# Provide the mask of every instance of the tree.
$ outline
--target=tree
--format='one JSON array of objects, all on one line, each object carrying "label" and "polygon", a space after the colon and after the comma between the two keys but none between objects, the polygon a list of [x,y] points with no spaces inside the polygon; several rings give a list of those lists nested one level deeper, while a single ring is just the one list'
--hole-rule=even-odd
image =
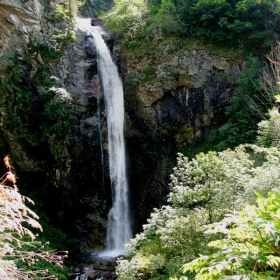
[{"label": "tree", "polygon": [[268,114],[269,114],[269,118],[270,119],[261,121],[258,125],[259,127],[259,134],[257,138],[259,144],[265,147],[270,147],[272,146],[280,148],[280,116],[279,112],[277,108],[273,108],[275,109],[270,110]]},{"label": "tree", "polygon": [[137,28],[141,25],[144,16],[147,11],[147,4],[146,0],[115,0],[115,5],[112,12],[107,15],[103,20],[104,25],[105,25],[119,36],[123,38],[129,39],[133,38]]},{"label": "tree", "polygon": [[195,34],[206,39],[213,41],[219,42],[227,40],[229,35],[228,31],[225,27],[225,22],[229,21],[232,16],[232,8],[229,3],[225,0],[216,0],[212,1],[206,0],[198,0],[196,4],[191,7],[191,12],[195,28]]}]

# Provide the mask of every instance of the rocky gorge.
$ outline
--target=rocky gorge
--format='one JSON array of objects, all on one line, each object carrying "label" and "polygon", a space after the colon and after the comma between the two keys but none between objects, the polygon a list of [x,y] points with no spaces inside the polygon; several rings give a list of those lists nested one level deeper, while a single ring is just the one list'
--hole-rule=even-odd
[{"label": "rocky gorge", "polygon": [[[22,108],[17,102],[15,90],[11,87],[1,91],[2,102],[0,111],[1,123],[1,156],[9,153],[19,179],[19,187],[26,188],[30,192],[39,191],[44,199],[46,210],[52,222],[70,234],[76,241],[76,251],[87,252],[104,249],[107,215],[112,203],[112,198],[109,174],[106,112],[97,62],[97,54],[92,36],[74,26],[75,37],[59,50],[60,57],[52,60],[38,51],[28,55],[28,42],[43,44],[53,39],[52,35],[57,28],[66,32],[67,21],[50,21],[55,14],[55,8],[63,1],[49,2],[31,0],[24,2],[17,0],[4,0],[0,2],[1,28],[1,45],[0,54],[2,58],[14,52],[20,52],[15,64],[22,70],[17,86],[29,91],[34,102],[29,117],[33,121],[28,128],[30,134],[39,135],[41,140],[21,137],[17,129],[5,125],[5,117],[12,108],[13,115],[20,115]],[[157,30],[153,39],[157,44],[157,51],[145,56],[131,57],[127,55],[116,38],[110,32],[104,39],[107,43],[118,66],[124,85],[125,115],[125,140],[127,152],[127,162],[134,232],[139,232],[154,208],[159,207],[167,202],[168,187],[170,176],[176,163],[177,152],[200,145],[211,130],[220,126],[225,122],[224,112],[230,97],[234,94],[243,66],[243,61],[211,52],[206,49],[193,47],[185,48],[181,42],[165,42]],[[75,116],[75,121],[66,138],[58,142],[52,134],[43,132],[41,121],[42,117],[40,99],[47,91],[38,83],[33,82],[41,66],[46,67],[52,80],[59,80],[71,97],[71,114]],[[28,59],[29,64],[21,65],[22,59]],[[3,85],[6,73],[2,73],[0,77]]]}]

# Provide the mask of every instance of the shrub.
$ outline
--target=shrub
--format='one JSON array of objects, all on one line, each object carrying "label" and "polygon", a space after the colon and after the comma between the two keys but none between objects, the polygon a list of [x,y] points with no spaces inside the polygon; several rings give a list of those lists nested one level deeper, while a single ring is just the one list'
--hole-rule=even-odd
[{"label": "shrub", "polygon": [[258,129],[259,134],[257,138],[259,144],[265,147],[269,147],[273,146],[276,147],[280,147],[280,116],[279,112],[277,108],[273,108],[275,109],[270,110],[268,114],[269,114],[269,118],[270,119],[261,121],[258,125],[259,127],[259,131]]},{"label": "shrub", "polygon": [[47,133],[53,136],[57,140],[62,140],[66,137],[69,132],[70,128],[72,127],[76,120],[75,116],[71,112],[71,104],[72,98],[68,92],[63,88],[59,88],[53,87],[49,89],[49,94],[53,96],[49,102],[45,106],[43,113],[43,121],[42,126]]},{"label": "shrub", "polygon": [[[182,277],[182,271],[178,270],[175,273],[174,268],[186,262],[190,262],[201,254],[207,256],[212,256],[215,248],[206,246],[212,239],[217,239],[217,235],[204,235],[203,226],[221,221],[231,211],[240,211],[248,203],[253,203],[258,193],[266,196],[272,189],[276,195],[280,193],[280,152],[275,148],[266,148],[248,144],[239,146],[233,150],[228,149],[222,152],[211,152],[198,154],[191,160],[181,154],[178,155],[178,162],[171,177],[170,190],[168,198],[169,205],[154,210],[147,222],[143,227],[143,231],[135,236],[126,246],[127,250],[150,260],[145,265],[145,275],[151,279],[167,279],[172,276]],[[137,271],[138,262],[133,256],[131,261],[126,260],[125,267],[120,263],[119,272],[122,277],[129,271]],[[162,261],[160,267],[154,258],[157,254]],[[136,275],[134,279],[145,279]],[[157,278],[156,274],[161,274],[161,278]],[[193,271],[188,271],[190,278]],[[130,268],[130,263],[134,268]]]},{"label": "shrub", "polygon": [[115,0],[115,6],[112,12],[107,15],[103,20],[104,25],[106,26],[119,36],[123,38],[129,39],[133,38],[138,27],[141,26],[144,16],[147,11],[147,5],[145,0]]}]

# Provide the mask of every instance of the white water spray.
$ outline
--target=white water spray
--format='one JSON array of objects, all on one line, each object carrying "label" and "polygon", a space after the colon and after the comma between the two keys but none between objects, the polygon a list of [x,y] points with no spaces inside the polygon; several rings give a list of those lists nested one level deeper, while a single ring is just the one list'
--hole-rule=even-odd
[{"label": "white water spray", "polygon": [[100,28],[96,26],[90,26],[90,19],[78,19],[78,27],[89,32],[93,36],[95,45],[98,53],[98,66],[101,77],[102,85],[105,101],[108,131],[108,138],[109,162],[111,185],[113,197],[113,204],[108,217],[108,222],[106,242],[106,250],[118,253],[125,253],[124,244],[128,242],[132,236],[131,225],[129,214],[128,191],[128,187],[126,171],[126,162],[124,138],[123,132],[124,116],[123,85],[120,77],[118,73],[117,67],[112,59],[110,52],[102,37],[102,32]]}]

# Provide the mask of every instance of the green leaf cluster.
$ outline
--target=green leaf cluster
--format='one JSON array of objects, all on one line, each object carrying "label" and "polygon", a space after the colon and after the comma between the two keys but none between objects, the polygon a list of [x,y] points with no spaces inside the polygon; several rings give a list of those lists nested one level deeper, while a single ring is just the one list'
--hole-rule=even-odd
[{"label": "green leaf cluster", "polygon": [[111,30],[115,33],[120,36],[125,36],[128,38],[132,38],[137,28],[140,28],[143,23],[143,17],[147,10],[146,4],[146,0],[115,0],[115,5],[112,12],[107,15],[103,20],[104,25],[105,25]]},{"label": "green leaf cluster", "polygon": [[212,234],[221,233],[223,238],[211,242],[207,245],[214,248],[216,253],[206,256],[202,256],[183,266],[184,273],[191,271],[196,273],[195,279],[202,280],[207,279],[211,280],[218,279],[233,279],[234,276],[238,279],[279,279],[280,273],[279,265],[280,259],[280,249],[279,245],[280,237],[280,224],[279,220],[280,208],[280,196],[270,192],[266,198],[259,194],[256,205],[248,205],[238,213],[228,214],[222,221],[206,226],[205,231],[206,234]]},{"label": "green leaf cluster", "polygon": [[134,39],[138,36],[137,40],[144,40],[151,38],[166,36],[189,37],[195,37],[206,43],[216,44],[221,44],[247,50],[254,49],[254,53],[262,53],[270,47],[272,41],[279,33],[280,11],[280,5],[278,0],[263,0],[259,1],[253,0],[153,0],[145,1],[135,0],[131,1],[125,0],[116,0],[113,10],[106,15],[102,17],[104,24],[119,36],[128,41]]},{"label": "green leaf cluster", "polygon": [[269,114],[269,119],[267,120],[263,120],[258,124],[259,128],[259,134],[257,138],[259,144],[265,147],[269,147],[272,146],[280,148],[280,115],[278,109],[279,108],[274,108],[269,111],[268,116]]}]

